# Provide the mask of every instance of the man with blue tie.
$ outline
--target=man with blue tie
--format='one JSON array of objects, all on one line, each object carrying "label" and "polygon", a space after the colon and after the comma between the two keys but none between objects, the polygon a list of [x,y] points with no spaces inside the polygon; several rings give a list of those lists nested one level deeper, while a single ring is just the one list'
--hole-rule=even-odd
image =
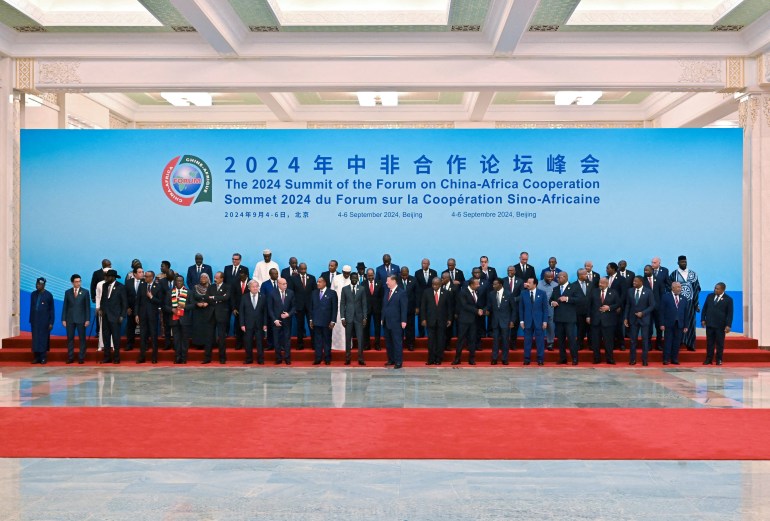
[{"label": "man with blue tie", "polygon": [[90,311],[89,292],[81,287],[82,280],[78,274],[73,274],[71,277],[72,288],[65,291],[62,312],[62,325],[66,328],[67,338],[67,364],[74,363],[74,339],[76,330],[80,340],[78,363],[83,364],[85,359],[86,351],[86,329],[90,323]]},{"label": "man with blue tie", "polygon": [[319,365],[323,359],[324,365],[330,365],[331,361],[331,349],[332,331],[335,326],[335,322],[337,318],[338,306],[338,300],[336,292],[327,288],[326,278],[320,277],[316,280],[317,288],[313,293],[308,305],[310,318],[309,325],[315,334],[314,339],[314,346],[315,354],[313,365]]},{"label": "man with blue tie", "polygon": [[519,310],[520,326],[524,332],[524,365],[530,365],[531,360],[532,338],[535,337],[537,353],[537,362],[539,366],[544,365],[545,346],[544,333],[548,325],[548,310],[549,306],[548,299],[544,291],[537,288],[537,281],[533,276],[526,279],[519,303]]},{"label": "man with blue tie", "polygon": [[661,329],[664,333],[663,365],[669,365],[669,363],[679,365],[678,357],[683,333],[687,331],[687,323],[686,321],[689,303],[689,300],[681,294],[682,287],[680,282],[672,282],[671,293],[665,293],[659,306],[660,311]]},{"label": "man with blue tie", "polygon": [[272,292],[268,300],[268,313],[273,327],[275,354],[275,364],[278,365],[284,362],[288,365],[291,365],[291,359],[290,344],[292,317],[295,315],[294,292],[287,288],[287,282],[283,277],[277,280],[278,290]]},{"label": "man with blue tie", "polygon": [[706,327],[707,349],[707,356],[702,365],[710,365],[716,353],[716,365],[722,365],[725,335],[730,332],[733,319],[733,300],[729,295],[725,294],[726,286],[724,282],[718,282],[714,289],[714,293],[706,297],[701,317],[702,323],[702,327]]},{"label": "man with blue tie", "polygon": [[643,366],[648,366],[648,354],[650,346],[650,335],[651,331],[649,327],[651,316],[655,309],[655,300],[651,289],[643,287],[643,277],[639,276],[635,276],[633,280],[633,287],[627,290],[625,309],[625,315],[624,326],[628,328],[631,341],[629,365],[636,365],[636,352],[639,334],[642,338],[642,362]]},{"label": "man with blue tie", "polygon": [[387,355],[388,359],[385,366],[393,365],[395,369],[401,369],[403,362],[403,332],[407,325],[407,318],[408,298],[405,290],[399,287],[397,275],[390,275],[386,280],[387,289],[384,293],[382,310],[381,315],[383,330],[385,338]]}]

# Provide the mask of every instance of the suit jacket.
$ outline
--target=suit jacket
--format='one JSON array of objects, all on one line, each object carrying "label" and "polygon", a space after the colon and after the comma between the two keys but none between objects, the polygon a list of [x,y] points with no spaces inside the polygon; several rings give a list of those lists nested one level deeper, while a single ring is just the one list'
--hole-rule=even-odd
[{"label": "suit jacket", "polygon": [[[200,276],[197,271],[197,265],[191,265],[193,266],[188,267],[186,279],[186,283],[188,288],[193,289],[195,285],[199,284]],[[208,273],[211,284],[214,284],[213,276],[213,272],[211,266],[204,263],[201,266],[201,273]]]},{"label": "suit jacket", "polygon": [[[592,291],[589,306],[589,312],[591,319],[591,325],[608,327],[617,325],[618,314],[617,310],[620,306],[620,294],[608,288],[606,293],[604,303],[601,302],[601,290],[595,287]],[[604,305],[609,306],[609,311],[600,313],[599,308]]]},{"label": "suit jacket", "polygon": [[506,275],[506,277],[502,279],[505,289],[510,293],[512,298],[514,301],[514,312],[518,315],[518,305],[520,298],[521,293],[523,286],[523,282],[521,278],[514,276],[511,282],[511,278]]},{"label": "suit jacket", "polygon": [[[479,285],[476,291],[478,302],[479,307],[485,310],[488,302],[488,294],[492,287],[490,282],[481,278]],[[462,291],[467,291],[471,279],[470,279],[460,287]]]},{"label": "suit jacket", "polygon": [[[629,288],[626,293],[625,318],[630,324],[637,323],[645,326],[650,323],[650,314],[656,309],[656,305],[652,291],[648,288],[642,287],[638,302],[636,302],[635,296],[636,288]],[[639,312],[643,312],[643,316],[639,318],[634,315]]]},{"label": "suit jacket", "polygon": [[354,323],[361,323],[368,317],[367,298],[366,293],[367,289],[360,286],[356,286],[356,292],[354,297],[352,284],[342,288],[340,299],[340,316],[345,319],[346,324]]},{"label": "suit jacket", "polygon": [[313,292],[317,289],[316,279],[313,275],[307,274],[306,275],[305,285],[303,286],[301,275],[292,276],[289,282],[289,287],[294,292],[295,306],[295,311],[303,311],[307,309]]},{"label": "suit jacket", "polygon": [[125,318],[127,313],[127,297],[125,287],[120,282],[114,281],[111,293],[105,282],[102,291],[102,295],[100,305],[103,315],[108,322],[117,322]]},{"label": "suit jacket", "polygon": [[392,295],[388,298],[390,291],[387,287],[383,289],[383,294],[381,318],[383,326],[393,330],[400,330],[402,322],[407,322],[408,299],[406,291],[400,286],[396,286]]},{"label": "suit jacket", "polygon": [[251,281],[247,279],[245,282],[245,288],[246,289],[242,290],[240,280],[231,281],[230,286],[230,302],[231,310],[240,310],[240,305],[243,295],[249,293],[248,283]]},{"label": "suit jacket", "polygon": [[[277,320],[281,321],[283,326],[287,325],[291,326],[291,321],[296,312],[295,303],[295,295],[293,291],[287,288],[285,291],[285,297],[283,302],[281,303],[280,290],[273,291],[267,299],[268,315],[271,323]],[[283,312],[287,312],[290,316],[285,319],[280,317]]]},{"label": "suit jacket", "polygon": [[380,282],[385,285],[387,277],[390,275],[400,276],[400,267],[392,263],[391,262],[389,272],[386,268],[384,264],[377,267],[375,271],[375,280]]},{"label": "suit jacket", "polygon": [[429,269],[428,278],[426,281],[425,276],[424,270],[420,269],[415,271],[414,278],[417,284],[417,295],[418,300],[417,304],[420,305],[420,301],[422,293],[427,289],[431,287],[431,283],[433,278],[437,277],[437,272],[433,269]]},{"label": "suit jacket", "polygon": [[[657,310],[657,305],[661,302],[665,293],[665,289],[666,287],[663,279],[659,277],[653,277],[652,291],[656,304],[656,308]],[[649,278],[645,277],[643,281],[643,287],[650,288]]]},{"label": "suit jacket", "polygon": [[490,313],[489,323],[491,327],[508,328],[511,322],[515,320],[517,314],[514,311],[515,302],[510,293],[504,286],[500,304],[498,306],[497,297],[497,292],[491,291],[489,294],[487,309]]},{"label": "suit jacket", "polygon": [[519,303],[519,318],[520,322],[524,322],[524,327],[533,327],[538,328],[542,327],[542,323],[547,322],[549,317],[549,301],[545,292],[540,289],[535,289],[535,302],[532,302],[530,290],[523,289]]},{"label": "suit jacket", "polygon": [[[195,306],[195,302],[189,289],[188,288],[186,301],[184,307],[184,315],[177,320],[183,326],[192,326],[192,313]],[[169,314],[173,314],[174,309],[172,303],[173,289],[164,292],[164,311]],[[172,324],[177,322],[172,320]]]},{"label": "suit jacket", "polygon": [[[665,286],[665,291],[670,291],[671,284],[674,280],[671,279],[671,275],[667,267],[660,266],[658,271],[657,276],[661,278]],[[655,270],[653,270],[653,274],[655,274]]]},{"label": "suit jacket", "polygon": [[407,305],[411,313],[421,304],[418,299],[417,284],[415,278],[409,275],[406,280],[406,286],[403,278],[399,276],[398,280],[399,288],[403,289],[406,293],[407,297]]},{"label": "suit jacket", "polygon": [[661,324],[667,328],[673,328],[678,325],[680,329],[688,326],[687,319],[690,301],[681,294],[679,296],[679,304],[677,307],[673,293],[665,293],[659,306],[661,313]]},{"label": "suit jacket", "polygon": [[526,270],[522,271],[521,265],[522,264],[518,263],[514,265],[515,276],[525,281],[530,278],[534,278],[536,282],[539,280],[536,275],[534,267],[528,264],[527,264],[525,269]]},{"label": "suit jacket", "polygon": [[443,288],[439,288],[439,301],[436,305],[435,294],[432,289],[423,291],[420,303],[420,314],[421,322],[425,320],[427,327],[446,327],[447,321],[453,320],[452,301],[450,293]]},{"label": "suit jacket", "polygon": [[586,281],[586,291],[584,294],[582,289],[581,282],[578,280],[572,283],[580,293],[581,297],[580,301],[576,305],[575,311],[577,315],[586,316],[590,315],[590,301],[593,289],[593,285],[588,281]]},{"label": "suit jacket", "polygon": [[[553,309],[553,318],[554,322],[577,323],[577,313],[583,303],[588,300],[583,293],[579,282],[568,283],[563,293],[562,286],[558,286],[554,287],[551,298],[551,302],[557,302],[558,306]],[[569,297],[565,303],[558,300],[561,296]]]},{"label": "suit jacket", "polygon": [[587,282],[588,282],[592,285],[592,289],[598,287],[598,284],[601,277],[599,274],[594,271],[593,270],[587,278]]},{"label": "suit jacket", "polygon": [[[540,275],[540,280],[542,280],[545,278],[545,274],[550,271],[551,271],[549,267],[545,267],[547,268],[542,269]],[[559,268],[557,266],[555,269],[554,279],[553,280],[558,283],[557,277],[560,272],[564,271]]]},{"label": "suit jacket", "polygon": [[716,294],[712,293],[706,297],[701,316],[701,321],[706,323],[706,328],[714,328],[723,329],[726,327],[732,327],[733,315],[733,299],[724,292],[721,299],[718,303],[715,303]]},{"label": "suit jacket", "polygon": [[478,310],[486,308],[486,304],[482,305],[478,288],[476,291],[477,298],[475,302],[473,296],[467,286],[465,286],[459,290],[455,297],[455,312],[459,323],[465,323],[465,324],[474,322],[478,316]]},{"label": "suit jacket", "polygon": [[90,293],[92,302],[95,302],[96,292],[96,287],[98,283],[104,280],[105,273],[103,269],[99,269],[94,271],[91,279],[90,286]]},{"label": "suit jacket", "polygon": [[[283,268],[280,273],[280,277],[285,279],[285,280],[289,281],[293,275],[291,272],[291,267],[287,266],[288,267]],[[298,267],[296,270],[296,274],[298,274]]]},{"label": "suit jacket", "polygon": [[[625,295],[624,287],[624,283],[621,277],[616,274],[611,284],[609,284],[608,288],[614,290],[618,292],[622,295]],[[622,305],[625,305],[625,300],[623,300]]]},{"label": "suit jacket", "polygon": [[442,275],[445,273],[450,274],[450,280],[452,280],[452,282],[457,281],[462,285],[465,281],[467,279],[465,279],[463,271],[459,269],[455,269],[454,272],[454,279],[452,279],[450,270],[446,270],[442,271]]},{"label": "suit jacket", "polygon": [[268,279],[261,284],[260,289],[260,294],[268,298],[272,292],[277,291],[277,280],[274,287],[272,279]]},{"label": "suit jacket", "polygon": [[223,282],[218,289],[216,284],[212,283],[209,287],[206,294],[209,307],[214,307],[214,316],[217,322],[225,322],[229,320],[230,312],[230,287]]},{"label": "suit jacket", "polygon": [[240,273],[245,272],[247,276],[247,283],[249,280],[249,268],[242,264],[239,265],[235,275],[233,275],[233,264],[225,266],[223,270],[224,282],[229,285],[237,284],[240,280]]},{"label": "suit jacket", "polygon": [[[331,289],[331,280],[330,273],[329,271],[325,271],[321,273],[320,278],[322,278],[326,280],[327,285],[327,289]],[[337,277],[342,276],[342,272],[335,272],[334,276]]]},{"label": "suit jacket", "polygon": [[379,315],[381,313],[383,300],[383,287],[382,283],[378,281],[374,281],[374,292],[370,291],[370,286],[369,281],[366,281],[362,287],[364,288],[367,302],[367,310]]},{"label": "suit jacket", "polygon": [[124,285],[126,295],[128,308],[130,308],[135,315],[135,312],[137,297],[141,288],[141,284],[145,281],[139,281],[139,287],[137,290],[136,283],[136,279],[132,278]]},{"label": "suit jacket", "polygon": [[617,274],[624,286],[625,290],[633,287],[633,280],[635,276],[634,272],[630,270],[625,270],[625,278],[619,270]]},{"label": "suit jacket", "polygon": [[265,303],[267,299],[262,295],[258,293],[256,309],[253,305],[251,299],[251,293],[250,291],[242,297],[240,302],[239,315],[240,325],[244,326],[248,329],[254,329],[261,331],[267,323],[267,312]]},{"label": "suit jacket", "polygon": [[[141,317],[152,316],[157,317],[160,308],[163,304],[163,299],[164,291],[160,284],[154,281],[149,285],[143,280],[139,286],[139,290],[136,297],[135,315]],[[147,298],[148,286],[153,298]]]},{"label": "suit jacket", "polygon": [[314,290],[310,299],[308,309],[310,316],[314,326],[323,327],[328,327],[331,322],[336,322],[337,316],[338,302],[337,295],[335,291],[327,287],[324,290],[323,298],[320,298],[320,289]]},{"label": "suit jacket", "polygon": [[65,291],[61,316],[62,321],[66,321],[69,324],[83,324],[90,321],[91,316],[90,299],[89,292],[81,287],[76,299],[74,295],[73,287]]},{"label": "suit jacket", "polygon": [[[498,275],[495,268],[492,267],[488,267],[488,274],[489,275],[485,274],[482,270],[480,278],[487,281],[487,283],[491,285],[491,284],[494,280],[498,278]],[[477,269],[481,269],[480,265]]]}]

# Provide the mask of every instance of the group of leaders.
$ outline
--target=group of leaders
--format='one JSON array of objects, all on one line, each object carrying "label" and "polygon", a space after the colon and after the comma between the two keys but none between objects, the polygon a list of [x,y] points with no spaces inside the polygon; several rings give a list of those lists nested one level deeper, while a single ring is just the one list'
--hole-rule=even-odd
[{"label": "group of leaders", "polygon": [[[204,348],[204,364],[211,363],[213,347],[217,345],[219,362],[226,363],[226,339],[233,327],[237,349],[245,349],[245,364],[264,364],[266,350],[275,351],[275,364],[291,364],[291,332],[296,329],[297,349],[303,349],[308,325],[316,365],[331,363],[331,349],[345,350],[345,366],[350,364],[355,339],[358,365],[366,365],[364,352],[371,349],[371,332],[378,351],[384,336],[388,367],[402,368],[404,346],[413,351],[416,333],[429,339],[426,365],[441,365],[452,337],[457,337],[452,365],[460,365],[463,349],[468,350],[468,363],[474,365],[482,336],[493,337],[491,364],[507,364],[520,330],[523,336],[524,365],[531,365],[533,341],[536,349],[535,362],[543,366],[546,351],[559,347],[559,364],[578,365],[578,351],[587,344],[593,351],[593,364],[602,363],[602,345],[606,364],[614,364],[614,348],[625,350],[625,337],[630,339],[630,365],[636,365],[639,346],[642,365],[647,365],[654,331],[656,349],[663,351],[663,365],[679,364],[679,347],[695,350],[695,315],[699,310],[700,282],[684,256],[679,256],[677,269],[669,272],[655,256],[639,276],[627,268],[626,260],[606,264],[606,277],[594,272],[592,261],[586,261],[573,282],[552,257],[538,276],[525,251],[502,277],[483,255],[468,279],[451,258],[440,275],[425,258],[414,272],[393,263],[390,254],[383,255],[382,264],[372,269],[359,261],[355,271],[345,265],[339,273],[336,259],[329,262],[328,269],[316,277],[308,273],[306,265],[293,256],[282,270],[267,249],[251,275],[238,253],[233,254],[231,264],[215,274],[199,253],[183,277],[164,260],[157,275],[135,258],[122,284],[107,258],[93,274],[89,291],[83,288],[80,275],[71,275],[72,287],[64,293],[61,321],[67,331],[67,363],[75,363],[75,333],[80,341],[77,363],[84,364],[86,352],[86,328],[92,323],[91,305],[95,303],[102,363],[120,364],[121,332],[125,328],[126,350],[132,350],[139,334],[140,352],[137,363],[145,363],[149,347],[151,363],[157,363],[159,333],[164,334],[168,350],[173,342],[176,364],[186,364],[189,344]],[[704,363],[722,365],[725,334],[731,330],[734,304],[722,281],[705,300],[700,325],[706,328],[707,348]],[[45,364],[55,317],[54,301],[41,276],[29,301],[34,363]]]}]

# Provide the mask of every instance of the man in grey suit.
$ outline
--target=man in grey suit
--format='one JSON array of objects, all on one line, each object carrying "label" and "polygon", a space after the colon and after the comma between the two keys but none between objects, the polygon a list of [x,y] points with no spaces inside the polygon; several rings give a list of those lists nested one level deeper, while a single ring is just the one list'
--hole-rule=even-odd
[{"label": "man in grey suit", "polygon": [[78,274],[73,274],[71,277],[72,288],[65,291],[62,312],[62,325],[66,328],[67,338],[67,364],[74,363],[74,338],[76,329],[80,340],[78,363],[83,364],[85,359],[86,351],[86,329],[90,323],[90,309],[89,292],[81,287],[82,280]]},{"label": "man in grey suit", "polygon": [[358,364],[362,366],[366,365],[364,359],[364,330],[367,325],[368,310],[367,307],[366,288],[358,286],[359,278],[358,273],[351,273],[350,278],[351,284],[342,288],[340,302],[340,314],[342,326],[345,328],[345,346],[346,352],[345,361],[345,365],[350,365],[351,361],[351,351],[353,337],[354,333],[357,340],[358,352]]},{"label": "man in grey suit", "polygon": [[266,297],[260,293],[260,286],[257,280],[251,280],[248,285],[249,292],[242,297],[239,310],[240,324],[241,330],[244,332],[243,343],[246,356],[243,364],[253,364],[253,352],[255,346],[257,349],[257,364],[264,365],[264,351],[262,339],[267,330],[267,319]]},{"label": "man in grey suit", "polygon": [[642,339],[642,362],[643,366],[648,366],[648,354],[650,346],[650,337],[651,329],[649,326],[652,314],[656,308],[656,303],[652,290],[643,286],[643,278],[640,276],[635,276],[633,280],[633,287],[628,289],[626,299],[624,324],[626,328],[630,328],[629,333],[631,339],[630,356],[629,365],[636,365],[636,350],[638,341],[638,337],[641,333]]}]

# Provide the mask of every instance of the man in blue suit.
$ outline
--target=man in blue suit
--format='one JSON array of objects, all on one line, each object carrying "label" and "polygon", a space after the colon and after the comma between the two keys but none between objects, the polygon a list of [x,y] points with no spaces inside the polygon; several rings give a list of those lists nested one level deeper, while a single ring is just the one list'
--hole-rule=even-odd
[{"label": "man in blue suit", "polygon": [[326,279],[319,277],[316,282],[318,288],[313,293],[308,305],[310,319],[309,323],[311,330],[315,332],[314,341],[315,356],[313,365],[319,365],[323,359],[325,365],[330,365],[331,361],[331,346],[332,330],[335,326],[338,308],[338,300],[336,292],[327,288]]},{"label": "man in blue suit", "polygon": [[65,291],[63,302],[62,315],[62,325],[66,328],[67,338],[67,364],[74,363],[74,339],[76,330],[80,340],[78,363],[83,364],[85,359],[86,351],[86,329],[90,323],[90,311],[89,292],[81,287],[82,280],[79,275],[75,274],[71,276],[72,288]]},{"label": "man in blue suit", "polygon": [[203,263],[203,255],[200,253],[196,253],[195,258],[195,264],[189,267],[188,267],[186,280],[188,288],[193,289],[199,282],[201,274],[205,273],[209,275],[209,279],[213,281],[213,272],[211,266]]},{"label": "man in blue suit", "polygon": [[278,365],[284,362],[288,365],[291,365],[291,360],[290,343],[292,318],[295,314],[294,292],[287,288],[287,281],[283,278],[278,278],[277,283],[278,287],[277,291],[273,291],[268,299],[268,313],[273,327],[275,354],[275,364]]},{"label": "man in blue suit", "polygon": [[398,265],[392,264],[390,255],[386,253],[382,256],[383,264],[377,267],[376,270],[375,280],[385,284],[388,277],[392,275],[398,275],[400,272],[400,268]]},{"label": "man in blue suit", "polygon": [[661,322],[661,329],[664,333],[663,365],[669,365],[669,363],[679,365],[678,357],[683,333],[687,331],[687,321],[686,321],[689,303],[688,299],[681,295],[681,283],[677,282],[672,282],[672,292],[664,294],[662,301],[659,305]]},{"label": "man in blue suit", "polygon": [[520,327],[524,330],[524,365],[530,365],[531,357],[532,337],[535,337],[537,353],[537,362],[539,366],[544,365],[544,355],[545,351],[544,332],[548,325],[548,312],[549,304],[547,296],[543,290],[537,289],[537,280],[533,277],[529,277],[526,281],[520,297],[519,306]]},{"label": "man in blue suit", "polygon": [[640,276],[635,276],[633,280],[633,287],[628,289],[626,294],[625,315],[624,326],[628,328],[631,341],[629,365],[636,365],[636,351],[638,340],[638,335],[642,335],[642,362],[643,366],[648,366],[648,354],[650,346],[650,337],[651,330],[649,326],[652,314],[656,308],[655,300],[651,289],[643,287],[643,278]]},{"label": "man in blue suit", "polygon": [[386,345],[388,359],[385,366],[393,365],[395,369],[401,369],[403,362],[403,331],[407,325],[407,317],[408,299],[406,291],[399,287],[397,278],[395,274],[386,278],[387,289],[384,293],[381,316]]}]

